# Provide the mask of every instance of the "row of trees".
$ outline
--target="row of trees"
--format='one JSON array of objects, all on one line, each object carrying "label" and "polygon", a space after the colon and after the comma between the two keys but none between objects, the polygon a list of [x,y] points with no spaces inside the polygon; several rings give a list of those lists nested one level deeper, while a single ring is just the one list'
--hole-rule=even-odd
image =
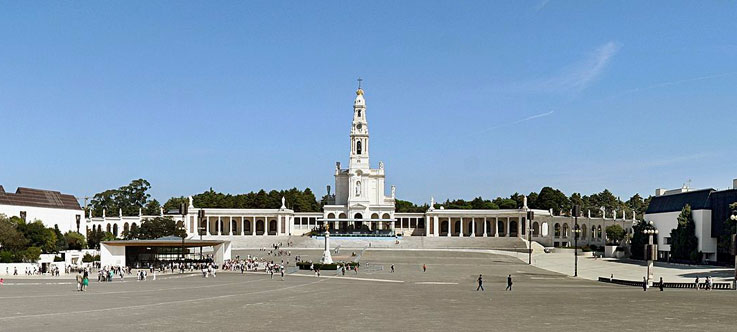
[{"label": "row of trees", "polygon": [[87,246],[85,238],[82,234],[75,232],[68,232],[63,235],[57,227],[48,228],[40,221],[27,222],[17,216],[9,217],[0,214],[0,262],[4,263],[37,261],[41,253],[57,253],[64,250],[71,249],[81,249]]},{"label": "row of trees", "polygon": [[[543,187],[539,193],[532,192],[527,195],[528,207],[534,209],[553,210],[554,214],[570,215],[570,211],[575,204],[579,205],[584,212],[590,209],[592,217],[602,217],[600,208],[604,207],[607,211],[625,211],[630,216],[633,210],[641,220],[652,197],[644,199],[637,193],[626,201],[622,201],[608,190],[589,195],[583,195],[576,193],[567,196],[559,190],[551,187]],[[510,209],[521,208],[524,203],[524,196],[516,193],[506,198],[498,197],[492,200],[477,197],[472,200],[468,201],[462,199],[448,200],[442,203],[436,203],[434,208],[457,209]],[[423,212],[427,210],[427,205],[418,205],[407,201],[397,200],[396,205],[397,212]]]},{"label": "row of trees", "polygon": [[[260,209],[277,209],[281,207],[281,200],[284,196],[288,208],[292,209],[296,212],[319,212],[325,203],[326,196],[322,202],[318,202],[313,192],[308,188],[301,190],[294,188],[286,190],[272,190],[267,193],[265,190],[234,195],[216,192],[211,188],[207,191],[193,196],[193,204],[199,208],[237,208]],[[164,209],[167,211],[178,209],[181,204],[188,204],[188,199],[182,196],[170,198],[164,205]]]}]

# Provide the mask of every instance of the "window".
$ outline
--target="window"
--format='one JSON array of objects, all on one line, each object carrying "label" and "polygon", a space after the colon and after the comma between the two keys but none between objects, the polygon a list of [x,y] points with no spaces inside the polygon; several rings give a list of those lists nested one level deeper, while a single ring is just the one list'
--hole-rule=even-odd
[{"label": "window", "polygon": [[665,237],[665,241],[667,245],[671,245],[672,244],[672,240],[671,237]]},{"label": "window", "polygon": [[361,110],[358,110],[358,116],[360,119],[361,115]]},{"label": "window", "polygon": [[357,144],[357,154],[359,154],[360,155],[362,151],[362,146],[361,141],[358,141]]}]

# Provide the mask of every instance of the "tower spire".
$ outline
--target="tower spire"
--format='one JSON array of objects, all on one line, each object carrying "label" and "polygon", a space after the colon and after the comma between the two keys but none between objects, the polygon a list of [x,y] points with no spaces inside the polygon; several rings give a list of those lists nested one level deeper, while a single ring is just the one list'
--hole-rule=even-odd
[{"label": "tower spire", "polygon": [[357,82],[358,80],[358,89],[361,89],[361,84],[363,80],[362,78],[358,77]]}]

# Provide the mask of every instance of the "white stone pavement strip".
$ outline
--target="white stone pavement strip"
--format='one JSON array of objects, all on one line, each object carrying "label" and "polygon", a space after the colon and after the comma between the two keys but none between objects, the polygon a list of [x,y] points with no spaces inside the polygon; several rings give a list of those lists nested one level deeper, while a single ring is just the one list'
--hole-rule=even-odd
[{"label": "white stone pavement strip", "polygon": [[15,319],[32,318],[49,317],[63,315],[77,315],[100,312],[127,310],[140,309],[166,305],[189,303],[193,303],[235,297],[276,292],[312,285],[325,280],[323,279],[304,284],[295,285],[281,288],[249,292],[236,293],[209,297],[203,297],[192,299],[179,300],[154,303],[107,308],[84,310],[68,312],[55,312],[35,314],[0,317],[0,321],[6,321]]},{"label": "white stone pavement strip", "polygon": [[[122,291],[100,292],[89,292],[85,293],[85,296],[101,295],[122,294],[147,293],[157,291],[186,290],[209,288],[234,285],[261,281],[266,279],[254,279],[256,280],[243,281],[220,284],[213,284],[198,286],[175,287],[140,290]],[[38,295],[26,296],[4,297],[0,297],[0,300],[26,298],[38,298],[61,297],[71,296],[68,294],[53,294],[51,295]],[[144,283],[149,283],[153,281],[141,282]],[[94,283],[90,286],[95,287]],[[67,283],[68,285],[72,285],[72,283]]]},{"label": "white stone pavement strip", "polygon": [[[358,277],[342,276],[327,276],[323,275],[319,277],[320,278],[335,279],[349,280],[360,281],[383,282],[388,283],[403,283],[406,281],[398,280],[381,279],[367,278]],[[288,276],[291,277],[295,276],[298,277],[302,277],[319,278],[314,276],[315,275],[309,274],[298,274],[295,273]],[[249,273],[255,273],[262,274],[264,273],[253,272]]]},{"label": "white stone pavement strip", "polygon": [[415,282],[415,284],[422,285],[456,285],[459,283],[455,282]]}]

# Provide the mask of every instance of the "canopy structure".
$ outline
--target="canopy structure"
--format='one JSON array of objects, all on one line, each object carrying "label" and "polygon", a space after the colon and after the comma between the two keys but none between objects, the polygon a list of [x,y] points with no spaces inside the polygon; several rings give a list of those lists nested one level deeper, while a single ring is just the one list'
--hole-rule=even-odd
[{"label": "canopy structure", "polygon": [[187,248],[212,247],[213,254],[212,259],[216,264],[221,265],[227,260],[231,260],[231,246],[230,241],[216,240],[205,240],[189,239],[171,236],[148,240],[129,240],[107,241],[101,242],[100,246],[101,258],[101,266],[120,266],[143,267],[165,263],[181,261],[182,257],[187,255]]}]

